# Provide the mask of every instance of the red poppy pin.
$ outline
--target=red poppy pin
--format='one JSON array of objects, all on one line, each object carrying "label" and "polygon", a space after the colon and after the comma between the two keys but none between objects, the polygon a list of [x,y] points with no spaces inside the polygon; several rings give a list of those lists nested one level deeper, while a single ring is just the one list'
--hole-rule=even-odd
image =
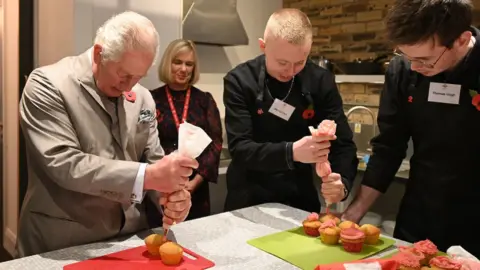
[{"label": "red poppy pin", "polygon": [[136,99],[136,93],[132,91],[127,91],[129,92],[125,92],[124,95],[127,101],[134,103]]},{"label": "red poppy pin", "polygon": [[313,105],[309,105],[307,108],[307,109],[304,110],[302,114],[303,119],[312,119],[314,117],[315,113],[315,111],[313,109]]},{"label": "red poppy pin", "polygon": [[259,115],[263,114],[263,110],[261,108],[257,110],[257,114]]},{"label": "red poppy pin", "polygon": [[476,107],[476,109],[480,111],[480,95],[477,91],[473,90],[469,90],[469,92],[472,98],[472,105]]},{"label": "red poppy pin", "polygon": [[408,97],[408,102],[411,103],[413,102],[413,97],[411,96]]}]

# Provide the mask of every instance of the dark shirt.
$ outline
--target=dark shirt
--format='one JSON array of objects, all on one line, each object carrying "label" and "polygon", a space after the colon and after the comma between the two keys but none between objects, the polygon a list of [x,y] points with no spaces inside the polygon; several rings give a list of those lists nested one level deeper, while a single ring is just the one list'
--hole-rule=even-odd
[{"label": "dark shirt", "polygon": [[[213,141],[198,158],[199,166],[192,176],[192,179],[197,173],[202,176],[204,180],[200,187],[192,194],[192,199],[193,203],[192,208],[194,213],[196,206],[200,205],[204,208],[208,208],[208,213],[210,207],[209,203],[208,182],[216,183],[218,178],[219,163],[222,146],[222,129],[220,117],[217,105],[210,93],[202,91],[195,87],[191,87],[191,94],[187,117],[187,122],[203,129]],[[167,155],[178,149],[178,131],[169,104],[164,86],[151,91],[156,104],[158,127],[160,142],[164,150]],[[173,102],[180,122],[182,120],[186,91],[175,91],[171,90]]]},{"label": "dark shirt", "polygon": [[[288,122],[268,112],[275,98],[284,99],[287,95],[291,82],[282,83],[269,76],[265,71],[265,57],[263,55],[239,65],[227,74],[224,79],[224,102],[226,110],[225,119],[229,150],[232,157],[232,161],[227,172],[227,182],[228,192],[226,209],[232,209],[271,201],[292,203],[307,192],[318,200],[312,181],[312,165],[293,162],[292,143],[310,134],[308,126],[316,127],[324,119],[334,120],[337,124],[337,140],[333,141],[329,158],[333,172],[341,174],[348,190],[355,177],[358,163],[355,145],[352,140],[353,136],[344,113],[341,97],[337,89],[333,74],[309,61],[301,72],[295,76],[292,91],[284,101],[296,108]],[[231,195],[243,196],[235,206],[228,206]],[[313,109],[315,113],[312,119],[304,119],[305,113],[307,109]]]},{"label": "dark shirt", "polygon": [[[471,29],[477,41],[475,46],[463,60],[455,68],[432,77],[426,77],[411,70],[408,62],[400,56],[391,61],[385,77],[385,85],[382,92],[378,117],[379,135],[372,140],[373,154],[370,158],[362,183],[381,192],[385,192],[393,180],[400,165],[406,154],[407,144],[411,137],[413,143],[414,153],[410,160],[410,175],[406,185],[406,190],[397,219],[396,236],[408,241],[418,241],[428,238],[438,245],[443,251],[451,245],[461,244],[469,251],[479,257],[480,251],[477,244],[480,237],[475,235],[463,236],[451,232],[457,228],[476,226],[480,215],[479,208],[480,181],[477,167],[480,162],[480,112],[472,103],[471,90],[480,91],[480,42],[478,29]],[[430,82],[454,84],[461,86],[459,104],[448,104],[428,101]]]}]

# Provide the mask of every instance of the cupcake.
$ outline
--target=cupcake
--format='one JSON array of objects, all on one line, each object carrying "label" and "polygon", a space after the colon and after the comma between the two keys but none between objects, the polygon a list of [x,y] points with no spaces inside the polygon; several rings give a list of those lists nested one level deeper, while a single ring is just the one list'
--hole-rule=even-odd
[{"label": "cupcake", "polygon": [[414,243],[414,247],[426,257],[422,260],[422,265],[427,265],[430,260],[434,257],[435,257],[438,252],[437,246],[427,239],[428,240],[425,240]]},{"label": "cupcake", "polygon": [[352,226],[352,227],[344,229],[342,229],[340,235],[340,239],[342,242],[344,249],[348,252],[354,252],[356,253],[361,252],[365,239],[365,233],[354,226]]},{"label": "cupcake", "polygon": [[418,260],[420,264],[423,264],[425,257],[425,255],[412,246],[399,246],[398,249],[399,249],[399,253],[405,253],[413,255]]},{"label": "cupcake", "polygon": [[180,246],[175,243],[171,242],[166,242],[160,246],[159,251],[161,258],[162,262],[166,265],[178,265],[182,261],[183,255],[183,250]]},{"label": "cupcake", "polygon": [[373,225],[369,224],[365,224],[360,227],[360,228],[365,234],[366,235],[365,244],[369,245],[373,245],[377,244],[378,241],[380,236],[380,232],[381,232],[379,228]]},{"label": "cupcake", "polygon": [[335,221],[333,220],[328,220],[321,224],[319,230],[321,242],[328,245],[334,245],[338,244],[339,239],[340,235],[340,230],[336,225]]},{"label": "cupcake", "polygon": [[316,237],[319,236],[319,229],[322,223],[322,222],[319,221],[319,215],[316,213],[311,213],[303,223],[304,232],[308,235]]},{"label": "cupcake", "polygon": [[456,262],[449,258],[445,256],[440,256],[433,258],[429,261],[430,267],[430,269],[441,270],[459,270],[462,268],[462,264]]},{"label": "cupcake", "polygon": [[404,253],[400,252],[392,258],[398,263],[398,270],[419,270],[421,269],[421,265],[417,257],[410,253]]},{"label": "cupcake", "polygon": [[158,256],[159,254],[159,249],[161,245],[165,243],[165,241],[163,236],[159,234],[151,234],[144,239],[145,244],[149,253],[154,256]]},{"label": "cupcake", "polygon": [[340,222],[340,219],[334,215],[330,214],[326,214],[324,215],[319,219],[322,223],[327,221],[328,220],[333,220],[337,226]]},{"label": "cupcake", "polygon": [[338,226],[339,228],[343,230],[344,229],[351,228],[352,226],[356,228],[357,229],[358,229],[361,227],[355,223],[351,221],[349,221],[345,220],[347,221],[342,221]]}]

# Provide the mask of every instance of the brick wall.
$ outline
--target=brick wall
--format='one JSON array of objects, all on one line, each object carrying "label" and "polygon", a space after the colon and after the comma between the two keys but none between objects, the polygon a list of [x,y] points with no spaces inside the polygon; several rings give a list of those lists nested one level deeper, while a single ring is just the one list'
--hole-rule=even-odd
[{"label": "brick wall", "polygon": [[[284,7],[298,8],[305,12],[309,17],[314,27],[314,45],[312,49],[312,56],[322,55],[329,59],[339,61],[352,61],[358,58],[362,59],[373,58],[385,53],[391,52],[391,48],[385,37],[383,19],[394,0],[284,0]],[[473,0],[474,6],[479,8],[474,12],[475,26],[480,26],[480,0]]]}]

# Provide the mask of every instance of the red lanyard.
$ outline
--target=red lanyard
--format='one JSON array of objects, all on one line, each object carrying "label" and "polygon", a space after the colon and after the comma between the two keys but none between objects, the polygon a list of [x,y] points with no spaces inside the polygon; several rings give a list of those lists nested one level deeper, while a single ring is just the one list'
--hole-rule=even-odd
[{"label": "red lanyard", "polygon": [[[174,105],[171,93],[167,85],[166,87],[166,93],[172,115],[174,119],[176,126],[177,130],[179,129],[180,121],[179,121],[177,112]],[[191,89],[189,87],[187,90],[182,116],[182,123],[186,121],[189,107],[190,97],[191,93]]]}]

